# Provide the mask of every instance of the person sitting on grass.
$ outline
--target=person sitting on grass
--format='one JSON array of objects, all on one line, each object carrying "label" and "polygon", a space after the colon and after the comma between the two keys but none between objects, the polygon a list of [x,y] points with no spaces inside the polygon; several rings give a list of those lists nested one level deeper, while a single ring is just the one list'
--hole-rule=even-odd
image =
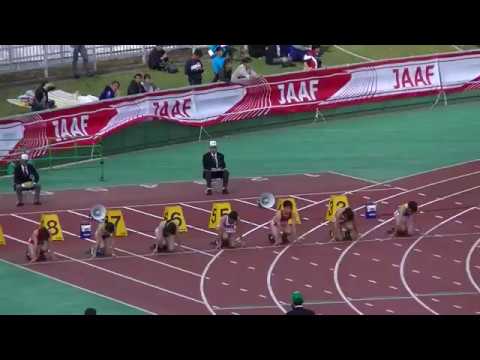
[{"label": "person sitting on grass", "polygon": [[153,83],[150,75],[149,74],[145,74],[144,77],[144,81],[143,79],[142,85],[146,92],[153,92],[158,90],[158,87]]},{"label": "person sitting on grass", "polygon": [[155,238],[156,236],[155,244],[151,248],[154,254],[162,252],[174,252],[177,245],[177,223],[173,220],[169,221],[161,221],[159,225],[155,230]]},{"label": "person sitting on grass", "polygon": [[106,257],[115,256],[113,251],[114,247],[114,242],[112,236],[114,232],[114,224],[108,221],[99,224],[95,233],[95,237],[96,243],[90,250],[92,257]]},{"label": "person sitting on grass", "polygon": [[269,240],[272,244],[277,245],[291,241],[296,239],[296,229],[295,222],[293,218],[293,205],[291,201],[287,200],[283,203],[282,209],[277,212],[270,223],[271,234],[269,234]]},{"label": "person sitting on grass", "polygon": [[353,210],[349,207],[345,207],[337,209],[337,210],[333,219],[331,223],[331,236],[333,240],[340,241],[355,241],[358,237],[358,232],[354,216]]},{"label": "person sitting on grass", "polygon": [[33,232],[28,240],[27,250],[26,255],[27,259],[32,263],[43,261],[52,260],[54,259],[54,256],[50,249],[50,245],[49,240],[51,235],[47,228],[41,227],[33,231]]},{"label": "person sitting on grass", "polygon": [[229,214],[225,215],[221,218],[219,227],[218,232],[219,237],[215,242],[217,249],[225,247],[229,248],[233,248],[241,246],[241,236],[236,236],[239,231],[238,226],[240,222],[237,211],[231,211]]},{"label": "person sitting on grass", "polygon": [[143,93],[145,93],[145,90],[142,84],[143,75],[139,73],[135,74],[134,79],[133,79],[128,87],[127,92],[128,95],[133,95]]},{"label": "person sitting on grass", "polygon": [[118,81],[114,81],[110,84],[112,85],[107,85],[100,95],[99,100],[113,99],[117,96],[120,88],[120,82]]},{"label": "person sitting on grass", "polygon": [[394,214],[395,223],[395,227],[391,229],[388,233],[398,237],[407,237],[413,235],[414,231],[414,216],[417,212],[418,208],[418,204],[414,201],[408,201],[410,202],[400,205]]}]

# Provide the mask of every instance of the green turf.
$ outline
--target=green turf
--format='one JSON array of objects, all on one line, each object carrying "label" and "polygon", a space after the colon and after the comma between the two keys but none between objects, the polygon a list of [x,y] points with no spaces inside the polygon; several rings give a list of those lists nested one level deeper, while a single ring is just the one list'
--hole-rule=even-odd
[{"label": "green turf", "polygon": [[345,49],[362,56],[370,58],[375,60],[380,59],[400,57],[419,55],[432,53],[453,52],[458,51],[453,46],[449,45],[369,45],[371,46],[363,45],[340,45]]},{"label": "green turf", "polygon": [[19,268],[0,259],[0,305],[0,315],[82,315],[84,310],[89,307],[96,308],[99,315],[140,315],[145,313],[139,310],[62,283],[58,282]]}]

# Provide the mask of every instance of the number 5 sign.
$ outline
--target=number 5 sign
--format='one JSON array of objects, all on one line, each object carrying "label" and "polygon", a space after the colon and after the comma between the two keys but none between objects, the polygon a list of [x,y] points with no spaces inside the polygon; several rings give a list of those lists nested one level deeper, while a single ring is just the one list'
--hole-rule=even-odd
[{"label": "number 5 sign", "polygon": [[211,214],[208,227],[211,229],[216,229],[219,227],[221,218],[231,212],[231,204],[227,202],[223,202],[225,203],[213,203],[212,208]]},{"label": "number 5 sign", "polygon": [[333,220],[338,209],[341,208],[348,207],[349,203],[347,197],[344,195],[332,195],[328,204],[328,209],[326,215],[326,219],[327,221],[331,221]]}]

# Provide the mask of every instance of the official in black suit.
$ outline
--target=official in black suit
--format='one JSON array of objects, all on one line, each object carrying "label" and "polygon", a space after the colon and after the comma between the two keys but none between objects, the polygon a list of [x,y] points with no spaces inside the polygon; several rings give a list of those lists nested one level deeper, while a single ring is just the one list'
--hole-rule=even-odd
[{"label": "official in black suit", "polygon": [[37,171],[34,166],[28,163],[28,154],[22,154],[20,162],[16,166],[14,170],[14,189],[17,195],[17,206],[23,206],[23,191],[27,191],[34,190],[34,205],[41,205],[40,200],[40,194],[41,186],[39,183],[39,175]]},{"label": "official in black suit", "polygon": [[303,302],[304,302],[302,294],[298,291],[296,291],[292,293],[292,310],[288,311],[286,315],[315,315],[315,312],[311,310],[307,309],[303,307]]},{"label": "official in black suit", "polygon": [[224,156],[222,153],[217,152],[217,146],[216,141],[210,141],[210,151],[203,155],[203,177],[206,181],[207,185],[207,189],[206,194],[211,196],[212,192],[212,188],[211,183],[214,178],[223,178],[223,194],[228,194],[228,187],[229,173],[226,167]]}]

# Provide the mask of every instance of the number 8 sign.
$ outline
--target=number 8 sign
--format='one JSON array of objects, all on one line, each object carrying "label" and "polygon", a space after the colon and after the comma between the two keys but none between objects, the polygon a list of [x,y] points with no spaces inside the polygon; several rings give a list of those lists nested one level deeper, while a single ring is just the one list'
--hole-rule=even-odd
[{"label": "number 8 sign", "polygon": [[341,208],[348,207],[349,205],[348,198],[344,195],[332,195],[328,204],[328,209],[326,215],[326,219],[327,221],[331,221],[333,220],[338,209]]}]

